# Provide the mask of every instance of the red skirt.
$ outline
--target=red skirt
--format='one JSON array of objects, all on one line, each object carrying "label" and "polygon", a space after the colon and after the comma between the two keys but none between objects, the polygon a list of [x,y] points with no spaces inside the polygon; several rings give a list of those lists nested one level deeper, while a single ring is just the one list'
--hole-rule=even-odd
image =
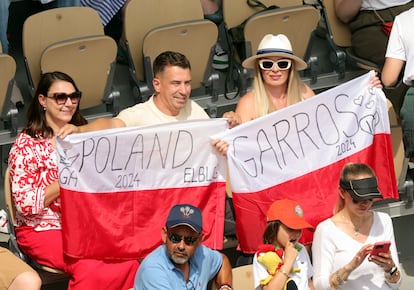
[{"label": "red skirt", "polygon": [[22,251],[35,261],[40,264],[63,270],[71,276],[68,289],[72,290],[95,289],[126,289],[133,288],[135,275],[138,269],[139,264],[137,260],[119,261],[106,261],[90,259],[74,259],[63,255],[62,238],[61,230],[34,231],[32,227],[17,227],[16,230],[17,241]]}]

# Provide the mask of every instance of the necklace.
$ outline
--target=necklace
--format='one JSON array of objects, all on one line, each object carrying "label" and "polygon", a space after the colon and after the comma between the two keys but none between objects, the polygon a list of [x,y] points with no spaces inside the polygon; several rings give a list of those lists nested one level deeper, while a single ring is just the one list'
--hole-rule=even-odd
[{"label": "necklace", "polygon": [[[351,220],[347,220],[343,214],[342,217],[342,218],[345,222],[346,220],[346,223],[351,225],[353,228],[354,236],[358,236],[360,232],[360,226],[356,227],[358,226],[355,226]],[[361,226],[363,223],[362,221]]]},{"label": "necklace", "polygon": [[359,228],[354,227],[354,236],[358,236],[359,234]]}]

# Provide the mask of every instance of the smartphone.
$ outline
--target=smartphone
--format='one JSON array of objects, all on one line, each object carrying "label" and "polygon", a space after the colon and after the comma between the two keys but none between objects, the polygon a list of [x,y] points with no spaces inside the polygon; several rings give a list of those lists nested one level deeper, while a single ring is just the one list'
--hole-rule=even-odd
[{"label": "smartphone", "polygon": [[390,247],[391,243],[390,241],[384,241],[382,242],[378,242],[374,244],[373,248],[370,253],[370,256],[379,256],[379,253],[386,252],[388,252]]}]

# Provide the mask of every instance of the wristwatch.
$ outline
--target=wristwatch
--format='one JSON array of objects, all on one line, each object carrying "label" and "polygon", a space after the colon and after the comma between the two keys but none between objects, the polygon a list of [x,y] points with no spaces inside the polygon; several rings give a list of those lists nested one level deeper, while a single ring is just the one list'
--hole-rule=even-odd
[{"label": "wristwatch", "polygon": [[391,276],[394,276],[397,272],[398,274],[398,268],[399,267],[396,266],[392,267],[390,271],[387,273]]}]

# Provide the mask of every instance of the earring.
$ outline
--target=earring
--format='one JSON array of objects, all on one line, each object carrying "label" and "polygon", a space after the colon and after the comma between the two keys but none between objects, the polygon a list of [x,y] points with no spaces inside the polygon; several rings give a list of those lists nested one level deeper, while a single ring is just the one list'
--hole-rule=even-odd
[{"label": "earring", "polygon": [[43,107],[43,110],[46,111],[46,107]]}]

